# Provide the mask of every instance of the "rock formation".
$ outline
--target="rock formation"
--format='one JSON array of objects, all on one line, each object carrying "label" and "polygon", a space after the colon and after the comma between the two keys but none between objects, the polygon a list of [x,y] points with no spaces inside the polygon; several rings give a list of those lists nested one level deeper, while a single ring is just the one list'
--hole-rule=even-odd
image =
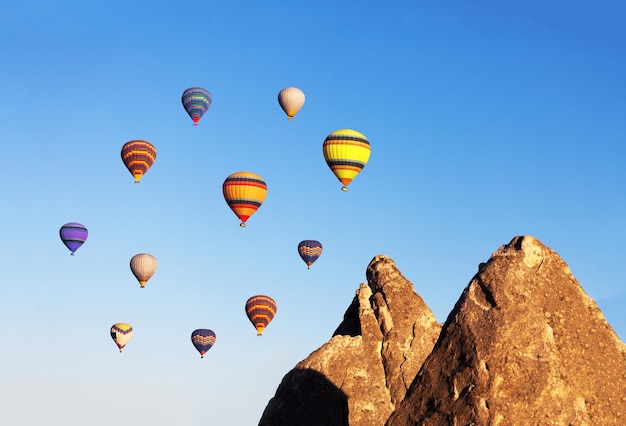
[{"label": "rock formation", "polygon": [[367,277],[369,285],[361,284],[341,323],[329,341],[302,361],[284,377],[275,395],[266,408],[259,424],[263,426],[295,425],[302,426],[341,425],[362,426],[382,426],[393,411],[396,403],[401,401],[424,360],[431,351],[439,334],[441,326],[423,300],[415,292],[413,286],[400,272],[392,260],[384,256],[376,256],[367,267]]},{"label": "rock formation", "polygon": [[606,321],[594,301],[588,297],[571,273],[566,263],[553,251],[534,238],[526,236],[515,238],[495,252],[468,284],[442,328],[408,280],[402,276],[391,259],[381,255],[371,260],[366,273],[368,284],[361,284],[341,323],[330,340],[304,360],[285,376],[261,417],[260,426],[348,425],[352,426],[467,425],[626,425],[626,347]]},{"label": "rock formation", "polygon": [[440,338],[412,384],[406,396],[389,420],[388,426],[427,425],[626,425],[626,348],[606,321],[594,301],[588,297],[571,273],[566,263],[553,251],[532,237],[517,237],[494,253],[486,264],[481,264],[477,273],[466,288],[444,325]]}]

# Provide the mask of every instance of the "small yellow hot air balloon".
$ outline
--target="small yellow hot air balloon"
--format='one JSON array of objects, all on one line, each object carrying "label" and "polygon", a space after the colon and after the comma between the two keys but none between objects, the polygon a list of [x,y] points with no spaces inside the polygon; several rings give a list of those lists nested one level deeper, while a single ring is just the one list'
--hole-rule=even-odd
[{"label": "small yellow hot air balloon", "polygon": [[295,87],[288,87],[281,90],[278,95],[278,101],[281,107],[287,115],[289,120],[292,120],[293,118],[303,106],[305,101],[305,96],[302,90]]},{"label": "small yellow hot air balloon", "polygon": [[153,276],[157,269],[158,263],[155,257],[149,254],[145,253],[141,253],[132,257],[130,261],[130,267],[133,274],[139,282],[141,288],[143,288],[148,280]]},{"label": "small yellow hot air balloon", "polygon": [[223,185],[223,195],[230,208],[241,221],[240,226],[245,227],[247,221],[257,210],[265,200],[267,192],[267,186],[265,182],[259,175],[249,172],[237,172],[228,176]]},{"label": "small yellow hot air balloon", "polygon": [[121,353],[126,344],[130,341],[134,332],[132,326],[126,323],[117,323],[112,326],[110,330],[110,334],[115,343],[118,347],[120,352]]},{"label": "small yellow hot air balloon", "polygon": [[350,183],[361,171],[368,161],[370,156],[371,151],[369,142],[363,134],[357,131],[349,129],[342,129],[333,132],[327,136],[323,144],[323,155],[329,167],[343,185],[342,190],[347,192],[347,187]]}]

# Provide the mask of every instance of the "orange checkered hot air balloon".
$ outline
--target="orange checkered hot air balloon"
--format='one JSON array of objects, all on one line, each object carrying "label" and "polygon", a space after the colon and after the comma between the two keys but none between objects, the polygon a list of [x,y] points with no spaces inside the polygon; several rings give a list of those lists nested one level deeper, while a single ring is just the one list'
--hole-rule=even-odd
[{"label": "orange checkered hot air balloon", "polygon": [[241,221],[240,226],[245,227],[247,221],[257,210],[265,200],[267,192],[267,186],[265,182],[259,175],[249,172],[236,172],[227,177],[223,184],[223,194],[226,201],[230,208]]}]

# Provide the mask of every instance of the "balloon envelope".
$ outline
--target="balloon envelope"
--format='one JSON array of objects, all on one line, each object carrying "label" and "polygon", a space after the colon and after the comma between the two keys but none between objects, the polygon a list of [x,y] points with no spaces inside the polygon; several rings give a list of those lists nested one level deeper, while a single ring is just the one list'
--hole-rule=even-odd
[{"label": "balloon envelope", "polygon": [[112,326],[110,330],[110,334],[115,343],[118,347],[121,353],[122,350],[132,337],[133,333],[133,327],[126,323],[117,323]]},{"label": "balloon envelope", "polygon": [[205,354],[214,344],[216,340],[216,335],[212,330],[206,329],[198,329],[193,331],[191,335],[191,339],[192,343],[197,350],[203,359]]},{"label": "balloon envelope", "polygon": [[267,186],[264,180],[260,176],[250,172],[236,172],[227,177],[223,184],[223,193],[225,200],[231,209],[241,221],[240,226],[245,226],[246,222],[250,216],[254,214],[264,201],[267,193]]},{"label": "balloon envelope", "polygon": [[323,144],[323,151],[324,157],[329,167],[343,185],[342,190],[347,191],[347,187],[350,183],[361,171],[368,161],[371,153],[369,141],[363,134],[357,131],[349,129],[340,129],[328,135]]},{"label": "balloon envelope", "polygon": [[156,149],[151,143],[144,140],[132,140],[123,145],[121,152],[121,158],[130,173],[134,176],[136,184],[140,183],[140,180],[143,176],[153,164],[156,158]]},{"label": "balloon envelope", "polygon": [[88,232],[87,228],[83,225],[79,223],[74,222],[70,222],[65,224],[61,227],[59,232],[61,240],[70,251],[73,256],[75,252],[85,242],[88,236]]},{"label": "balloon envelope", "polygon": [[145,253],[140,253],[132,257],[130,261],[130,267],[132,272],[139,282],[142,289],[148,280],[153,276],[157,269],[158,263],[155,257],[149,254]]},{"label": "balloon envelope", "polygon": [[212,99],[211,94],[205,89],[198,87],[192,87],[184,91],[182,95],[182,103],[189,116],[190,116],[193,122],[194,126],[196,126],[198,122],[211,105]]},{"label": "balloon envelope", "polygon": [[297,114],[304,104],[305,100],[305,96],[303,92],[299,89],[295,87],[288,87],[281,90],[278,95],[278,101],[280,105],[283,110],[287,115],[289,120],[292,120],[295,115]]},{"label": "balloon envelope", "polygon": [[298,245],[298,252],[303,261],[306,263],[308,268],[320,257],[323,248],[321,242],[314,240],[302,240]]},{"label": "balloon envelope", "polygon": [[249,298],[247,301],[245,306],[246,314],[257,331],[257,335],[261,336],[264,330],[274,317],[277,310],[277,306],[275,302],[271,297],[263,295],[257,295]]}]

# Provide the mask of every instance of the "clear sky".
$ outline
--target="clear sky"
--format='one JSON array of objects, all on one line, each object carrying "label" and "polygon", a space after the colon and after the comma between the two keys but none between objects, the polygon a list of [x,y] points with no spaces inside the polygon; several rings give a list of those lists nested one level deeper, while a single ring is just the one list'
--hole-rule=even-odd
[{"label": "clear sky", "polygon": [[[531,234],[562,255],[589,296],[594,298],[622,340],[626,338],[626,143],[626,6],[623,1],[371,1],[109,1],[104,2],[4,0],[0,9],[0,172],[2,243],[0,247],[0,320],[3,325],[0,356],[0,414],[5,425],[254,425],[286,372],[329,339],[349,305],[371,259],[379,253],[390,256],[442,323],[476,270],[493,252],[517,235]],[[344,127],[365,133],[372,146],[371,160],[345,193],[325,163],[321,147],[326,135]],[[222,198],[221,184],[230,173],[243,170],[258,173],[268,184],[267,200],[243,229]],[[119,158],[123,143],[142,138],[155,144],[158,160],[137,186]],[[278,302],[278,314],[260,339],[243,312],[247,297],[267,293]],[[179,102],[183,91],[194,85],[211,91],[214,103],[195,128]],[[152,253],[160,263],[156,274],[142,290],[129,270],[129,258],[140,252]],[[86,224],[90,236],[73,258],[58,237],[59,226],[74,221]],[[291,122],[276,103],[279,90],[294,85],[306,92],[306,104]],[[325,247],[321,257],[308,271],[295,249],[302,239],[318,239]],[[201,360],[189,339],[195,328],[211,328],[217,335],[216,345]],[[136,333],[121,355],[108,334],[115,322],[130,322]]]}]

